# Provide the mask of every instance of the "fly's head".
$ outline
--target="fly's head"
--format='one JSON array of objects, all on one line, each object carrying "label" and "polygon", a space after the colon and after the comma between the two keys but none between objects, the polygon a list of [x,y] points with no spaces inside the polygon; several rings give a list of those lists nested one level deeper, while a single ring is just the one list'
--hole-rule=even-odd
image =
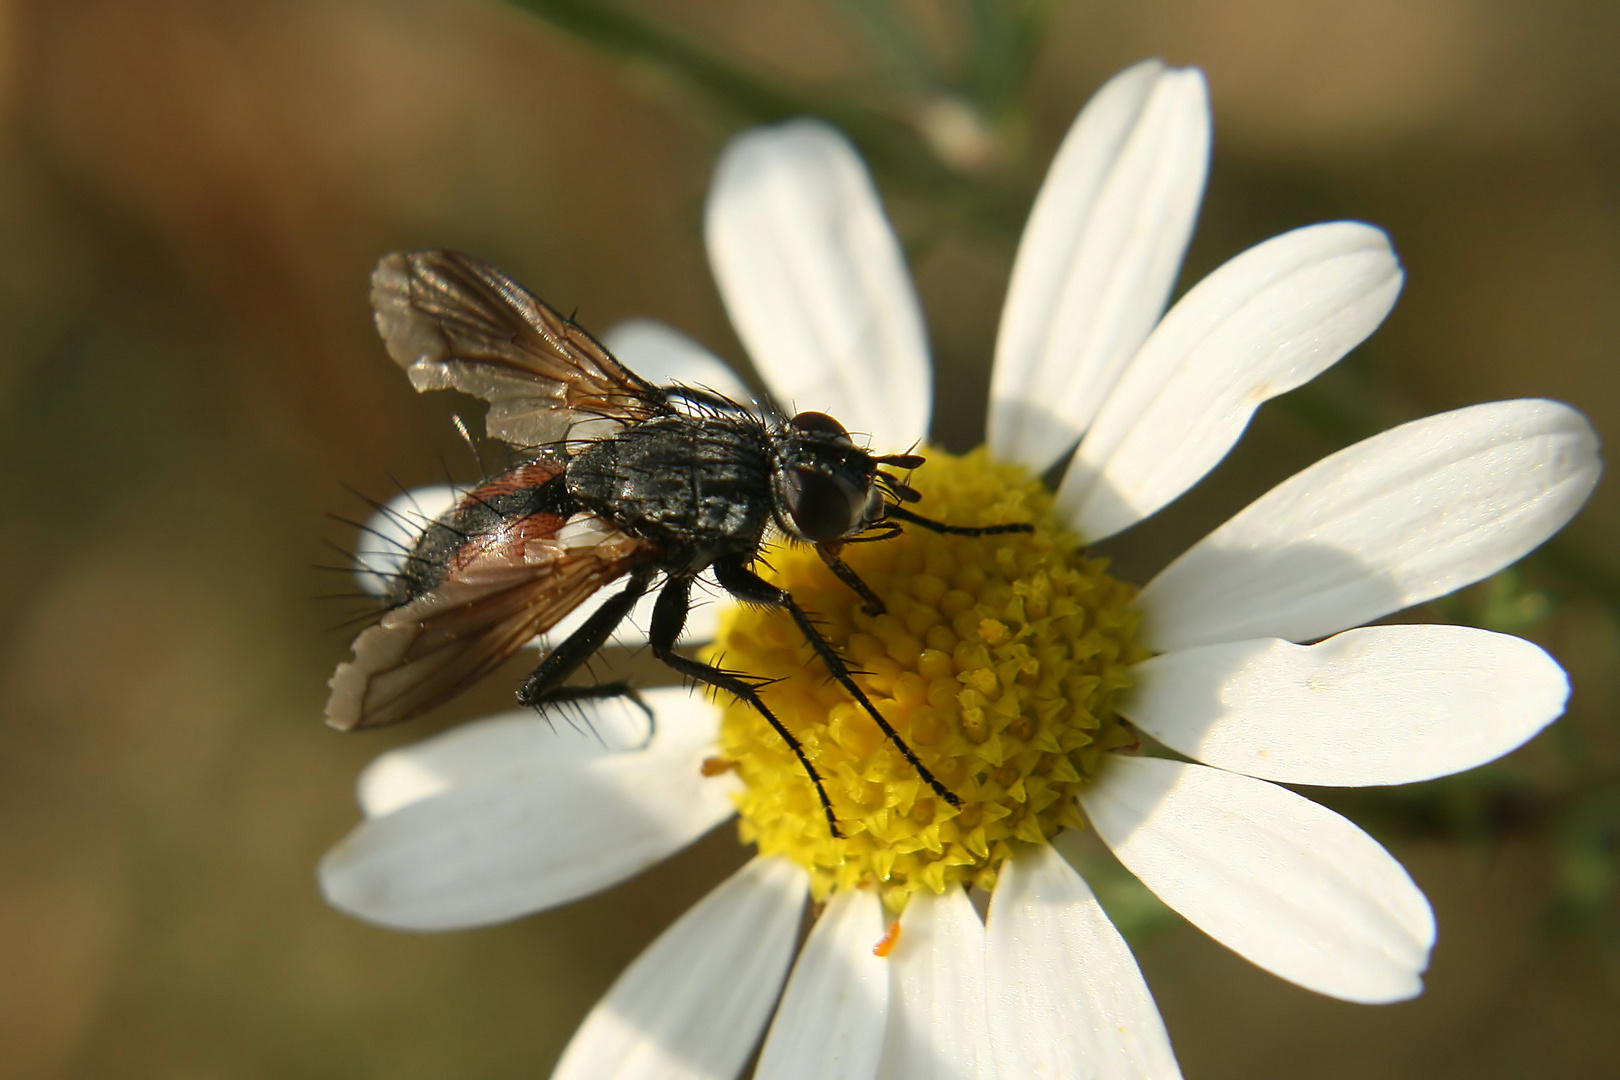
[{"label": "fly's head", "polygon": [[881,539],[894,535],[898,527],[884,522],[890,502],[915,502],[919,495],[900,479],[882,470],[884,466],[907,470],[918,467],[924,459],[914,454],[875,456],[860,448],[837,420],[820,412],[802,412],[793,417],[773,438],[772,484],[774,513],[778,525],[792,538],[834,550],[844,542]]}]

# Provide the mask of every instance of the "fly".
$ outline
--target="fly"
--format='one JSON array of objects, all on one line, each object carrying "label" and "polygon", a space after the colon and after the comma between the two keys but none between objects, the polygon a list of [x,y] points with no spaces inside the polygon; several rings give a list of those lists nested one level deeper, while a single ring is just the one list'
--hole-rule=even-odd
[{"label": "fly", "polygon": [[375,321],[389,353],[419,390],[455,389],[487,401],[486,432],[513,447],[519,464],[464,493],[455,506],[427,526],[390,580],[384,615],[355,639],[352,659],[339,665],[331,679],[326,722],[344,731],[406,721],[448,700],[561,620],[597,591],[622,579],[625,584],[543,658],[516,694],[519,704],[539,710],[558,703],[630,694],[627,684],[573,685],[566,681],[601,648],[642,596],[657,591],[649,631],[652,654],[682,676],[733,695],[757,711],[791,748],[814,786],[833,836],[842,836],[822,778],[802,745],[760,697],[761,681],[676,652],[695,578],[706,570],[735,600],[785,610],[831,675],[880,728],[935,795],[956,807],[961,800],[932,774],[856,683],[848,667],[788,591],[768,583],[753,570],[769,532],[812,546],[835,575],[863,598],[867,613],[882,614],[883,602],[839,556],[843,544],[891,539],[908,523],[948,535],[977,536],[1031,531],[1027,523],[966,528],[937,522],[907,509],[920,495],[895,474],[924,464],[917,454],[874,455],[859,447],[838,421],[820,412],[758,415],[739,403],[700,388],[653,385],[621,364],[583,328],[556,312],[492,266],[458,252],[423,250],[386,256],[372,274]]}]

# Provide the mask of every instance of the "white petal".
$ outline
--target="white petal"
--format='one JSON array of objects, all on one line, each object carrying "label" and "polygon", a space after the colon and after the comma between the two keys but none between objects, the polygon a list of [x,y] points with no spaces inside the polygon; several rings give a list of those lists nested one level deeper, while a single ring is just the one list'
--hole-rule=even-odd
[{"label": "white petal", "polygon": [[941,896],[922,889],[913,894],[902,917],[900,936],[889,956],[891,988],[890,1009],[880,1076],[885,1080],[979,1080],[997,1075],[988,1035],[984,975],[984,928],[964,889],[950,888]]},{"label": "white petal", "polygon": [[390,813],[364,822],[328,853],[319,868],[322,890],[334,907],[374,923],[403,929],[440,930],[491,924],[563,904],[606,888],[637,873],[694,840],[733,813],[731,795],[738,783],[730,773],[708,779],[700,774],[703,759],[714,752],[719,715],[712,705],[682,688],[671,687],[642,692],[658,718],[658,732],[646,749],[578,758],[535,756],[521,767],[484,773],[471,769],[439,794],[406,803]]},{"label": "white petal", "polygon": [[1124,865],[1164,901],[1205,932],[1255,964],[1304,987],[1347,1000],[1375,1004],[1418,995],[1434,937],[1434,919],[1426,900],[1399,864],[1378,843],[1346,819],[1279,786],[1215,769],[1165,760],[1115,756],[1094,784],[1082,791],[1082,804],[1098,833]]},{"label": "white petal", "polygon": [[637,374],[658,386],[676,384],[712,390],[737,402],[747,404],[753,399],[753,393],[730,367],[689,336],[662,322],[638,318],[621,321],[608,329],[601,340],[611,353]]},{"label": "white petal", "polygon": [[1277,486],[1189,550],[1148,584],[1137,600],[1144,613],[1142,639],[1153,651],[1164,652],[1210,643],[1275,636],[1300,642],[1319,638],[1458,589],[1509,565],[1545,541],[1577,512],[1598,479],[1597,439],[1586,419],[1570,407],[1546,400],[1517,400],[1477,405],[1402,425],[1340,451]]},{"label": "white petal", "polygon": [[1563,670],[1543,650],[1525,640],[1468,627],[1436,625],[1399,625],[1353,629],[1309,647],[1271,639],[1212,645],[1161,655],[1133,668],[1134,685],[1118,700],[1118,710],[1165,745],[1209,765],[1286,783],[1347,786],[1408,783],[1455,773],[1491,761],[1521,745],[1562,713],[1570,686]]},{"label": "white petal", "polygon": [[[366,817],[382,817],[410,804],[456,788],[554,767],[559,763],[642,748],[648,737],[648,717],[634,702],[623,698],[570,704],[569,711],[547,719],[530,710],[518,710],[457,726],[433,737],[383,753],[362,771],[357,784],[358,800]],[[671,690],[659,690],[650,694],[674,696]],[[685,701],[674,706],[686,712]]]},{"label": "white petal", "polygon": [[889,997],[887,962],[872,952],[884,929],[882,906],[873,890],[855,889],[836,892],[815,924],[793,969],[754,1073],[755,1080],[869,1080],[876,1075],[882,1052]]},{"label": "white petal", "polygon": [[779,405],[790,410],[820,410],[838,418],[852,433],[865,433],[879,451],[903,450],[926,436],[932,390],[922,315],[899,244],[885,218],[868,172],[852,146],[838,131],[821,122],[803,119],[746,132],[733,139],[721,156],[708,199],[705,234],[711,262],[731,320]]},{"label": "white petal", "polygon": [[1132,954],[1078,873],[1050,846],[1043,844],[1003,864],[992,900],[987,927],[986,960],[990,1029],[998,1068],[1007,1077],[1055,1078],[1086,1077],[1101,1080],[1180,1077],[1164,1025]]},{"label": "white petal", "polygon": [[1385,319],[1401,288],[1402,273],[1384,232],[1362,223],[1338,222],[1308,227],[1278,236],[1232,259],[1188,292],[1153,331],[1108,398],[1084,438],[1059,490],[1058,508],[1089,542],[1109,536],[1152,514],[1189,488],[1225,456],[1262,402],[1308,382],[1365,339]]},{"label": "white petal", "polygon": [[775,1002],[793,952],[808,882],[803,870],[783,858],[755,858],[686,913],[638,957],[591,1012],[566,1049],[552,1080],[726,1080],[737,1075],[746,1063]]},{"label": "white petal", "polygon": [[988,443],[994,456],[1016,460],[1041,473],[1074,445],[1163,311],[1191,234],[1207,170],[1210,138],[1207,90],[1201,73],[1148,61],[1127,69],[1103,86],[1078,116],[1054,160],[1027,223],[1013,271],[998,338],[992,382]]},{"label": "white petal", "polygon": [[433,485],[401,493],[372,515],[359,537],[354,557],[356,579],[363,592],[380,597],[387,594],[406,557],[428,525],[455,505],[463,491],[447,485]]}]

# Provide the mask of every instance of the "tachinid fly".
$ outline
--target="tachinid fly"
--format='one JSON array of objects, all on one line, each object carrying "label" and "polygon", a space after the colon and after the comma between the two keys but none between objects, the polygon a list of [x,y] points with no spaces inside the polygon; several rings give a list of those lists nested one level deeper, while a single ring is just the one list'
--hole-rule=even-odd
[{"label": "tachinid fly", "polygon": [[595,592],[622,578],[625,585],[539,662],[516,695],[528,707],[629,693],[626,684],[576,685],[565,681],[600,648],[641,597],[657,589],[649,635],[653,655],[684,677],[731,693],[757,710],[792,748],[817,790],[833,836],[841,835],[821,777],[802,746],[759,697],[758,681],[676,652],[694,579],[705,570],[736,600],[786,610],[832,676],[884,732],[938,797],[960,805],[881,715],[790,593],[765,581],[753,571],[768,531],[813,546],[832,571],[862,597],[869,613],[881,613],[883,603],[839,557],[842,544],[890,539],[906,524],[966,537],[1030,530],[1022,523],[970,529],[938,523],[906,508],[919,495],[893,472],[922,465],[917,454],[872,455],[858,447],[837,420],[820,413],[758,415],[739,403],[699,388],[653,385],[623,366],[595,339],[491,266],[468,256],[437,249],[385,256],[373,273],[371,299],[386,348],[418,390],[456,389],[487,401],[486,432],[516,449],[518,465],[464,493],[454,507],[426,527],[390,582],[387,612],[353,641],[354,659],[339,665],[332,678],[326,721],[344,730],[405,721],[448,700],[571,612]]}]

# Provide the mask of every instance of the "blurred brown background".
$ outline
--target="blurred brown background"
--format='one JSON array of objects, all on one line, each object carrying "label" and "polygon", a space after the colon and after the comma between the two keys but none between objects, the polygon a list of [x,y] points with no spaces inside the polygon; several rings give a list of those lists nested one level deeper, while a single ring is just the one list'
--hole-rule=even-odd
[{"label": "blurred brown background", "polygon": [[[325,909],[311,877],[317,857],[356,820],[349,787],[360,766],[385,747],[506,704],[513,679],[498,679],[416,730],[340,737],[320,725],[325,679],[348,645],[318,570],[354,533],[323,515],[364,513],[345,483],[374,496],[471,468],[446,419],[457,403],[416,397],[374,340],[365,298],[367,270],[382,251],[429,244],[477,251],[594,328],[632,314],[660,316],[739,359],[701,255],[700,214],[708,167],[729,131],[805,108],[834,117],[862,141],[913,255],[941,373],[940,438],[960,450],[978,440],[994,330],[1018,227],[1054,144],[1089,93],[1117,68],[1151,54],[1208,71],[1217,125],[1210,193],[1182,286],[1266,235],[1316,220],[1356,216],[1389,228],[1410,277],[1385,329],[1317,384],[1265,408],[1239,451],[1195,494],[1111,549],[1137,580],[1247,500],[1309,460],[1394,421],[1501,396],[1556,396],[1587,411],[1612,446],[1620,434],[1620,7],[1597,0],[1185,0],[1060,4],[530,0],[531,12],[481,0],[10,0],[0,5],[0,585],[0,1074],[18,1078],[543,1076],[585,1010],[643,944],[743,856],[727,831],[608,896],[490,930],[420,938],[374,930]],[[1570,716],[1512,759],[1466,778],[1397,791],[1322,795],[1387,841],[1435,903],[1441,933],[1425,998],[1373,1009],[1317,998],[1249,967],[1117,882],[1105,894],[1131,932],[1189,1078],[1620,1076],[1620,779],[1619,494],[1612,478],[1564,538],[1517,570],[1423,613],[1527,633],[1564,661],[1576,685]],[[967,108],[967,138],[942,136],[939,117]]]}]

